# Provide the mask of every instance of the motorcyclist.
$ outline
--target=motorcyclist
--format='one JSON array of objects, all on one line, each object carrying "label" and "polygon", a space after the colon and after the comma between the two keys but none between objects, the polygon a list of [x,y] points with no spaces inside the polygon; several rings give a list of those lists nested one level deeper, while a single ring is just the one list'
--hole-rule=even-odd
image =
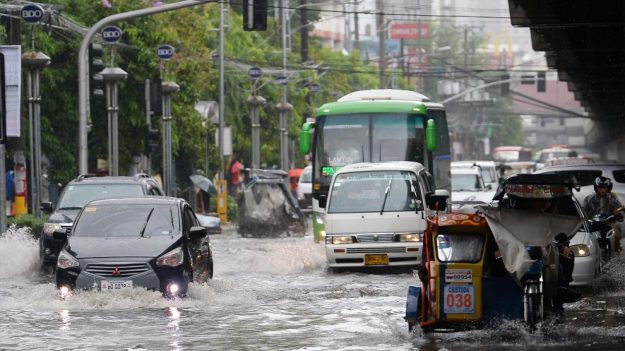
[{"label": "motorcyclist", "polygon": [[[611,179],[603,176],[598,176],[594,182],[594,187],[595,193],[589,195],[584,199],[582,207],[588,218],[592,218],[597,215],[601,215],[607,217],[615,214],[616,210],[623,206],[616,196],[611,191],[613,185]],[[613,223],[610,224],[614,230],[615,240],[615,251],[620,253],[621,249],[620,241],[621,237],[620,228]],[[623,216],[619,212],[615,216],[615,221],[623,221]]]}]

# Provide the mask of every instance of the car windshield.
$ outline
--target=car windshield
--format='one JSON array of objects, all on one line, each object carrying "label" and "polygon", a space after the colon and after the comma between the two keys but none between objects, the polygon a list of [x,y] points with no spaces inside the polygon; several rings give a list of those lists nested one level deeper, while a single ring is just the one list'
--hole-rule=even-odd
[{"label": "car windshield", "polygon": [[[376,212],[380,212],[383,208],[383,212],[423,210],[423,204],[416,175],[407,171],[372,171],[368,172],[356,172],[340,174],[336,178],[332,187],[330,201],[328,207],[328,213]],[[388,187],[388,194],[384,200]]]},{"label": "car windshield", "polygon": [[81,208],[87,203],[94,200],[118,197],[125,197],[142,196],[144,195],[142,186],[139,184],[73,184],[67,186],[61,198],[57,208],[61,209],[68,208]]},{"label": "car windshield", "polygon": [[483,190],[480,180],[479,176],[475,174],[452,174],[452,191],[479,191]]},{"label": "car windshield", "polygon": [[137,237],[141,236],[145,237],[165,235],[175,235],[180,232],[179,227],[179,219],[177,207],[173,205],[131,204],[113,204],[109,205],[86,206],[76,223],[73,234],[76,237]]}]

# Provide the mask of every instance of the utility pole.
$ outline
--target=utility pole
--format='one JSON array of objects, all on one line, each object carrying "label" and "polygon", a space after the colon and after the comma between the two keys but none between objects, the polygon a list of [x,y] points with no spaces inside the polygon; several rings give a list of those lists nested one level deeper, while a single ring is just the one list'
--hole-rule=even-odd
[{"label": "utility pole", "polygon": [[357,9],[358,1],[359,0],[354,0],[353,7],[354,5],[354,47],[355,49],[360,51],[359,30],[359,18]]},{"label": "utility pole", "polygon": [[225,88],[224,65],[224,38],[225,30],[224,26],[225,16],[224,17],[225,6],[224,1],[220,1],[220,16],[219,39],[219,125],[218,132],[219,154],[220,170],[219,175],[220,175],[219,179],[225,179],[224,174],[225,165],[224,164],[224,136],[225,122],[224,109],[225,101],[224,92]]},{"label": "utility pole", "polygon": [[386,31],[384,27],[384,0],[376,0],[376,6],[378,14],[377,17],[377,23],[376,25],[378,33],[379,41],[379,59],[378,63],[379,69],[379,85],[381,89],[386,88],[385,73],[386,60],[385,57],[386,56],[385,49],[385,37]]},{"label": "utility pole", "polygon": [[283,75],[286,81],[283,85],[282,98],[281,102],[277,104],[277,108],[280,112],[280,143],[281,165],[281,169],[288,172],[289,166],[288,141],[288,115],[292,109],[292,105],[287,102],[288,93],[287,57],[287,14],[286,9],[288,6],[288,0],[280,0],[281,16],[281,21],[283,64]]},{"label": "utility pole", "polygon": [[300,54],[302,63],[309,61],[308,44],[308,23],[307,12],[308,14],[307,7],[307,0],[300,0],[300,4],[301,10],[300,8],[301,24],[300,32],[301,44],[301,50]]}]

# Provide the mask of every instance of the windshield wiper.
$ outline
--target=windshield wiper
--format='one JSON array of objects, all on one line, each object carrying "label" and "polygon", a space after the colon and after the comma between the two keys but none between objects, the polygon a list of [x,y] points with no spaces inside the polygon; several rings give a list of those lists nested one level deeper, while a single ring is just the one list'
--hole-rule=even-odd
[{"label": "windshield wiper", "polygon": [[74,206],[71,206],[67,207],[62,207],[58,209],[60,210],[79,210],[83,208],[81,207]]},{"label": "windshield wiper", "polygon": [[151,216],[154,211],[154,208],[152,208],[149,213],[143,226],[140,232],[140,237],[144,237],[144,233]]},{"label": "windshield wiper", "polygon": [[388,196],[390,192],[390,187],[392,183],[393,178],[391,178],[390,177],[389,182],[385,190],[385,194],[381,210],[380,211],[380,215],[382,215],[384,211],[386,201],[387,201]]}]

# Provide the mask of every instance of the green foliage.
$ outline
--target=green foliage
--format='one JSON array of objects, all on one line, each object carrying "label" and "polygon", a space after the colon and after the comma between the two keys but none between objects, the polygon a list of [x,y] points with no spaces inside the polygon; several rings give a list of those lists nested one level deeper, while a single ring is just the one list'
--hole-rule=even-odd
[{"label": "green foliage", "polygon": [[17,229],[18,228],[30,228],[31,233],[34,237],[38,238],[43,228],[44,223],[46,222],[47,216],[43,217],[37,217],[31,214],[27,214],[16,217],[8,217],[8,225],[11,226],[15,225]]},{"label": "green foliage", "polygon": [[[230,222],[234,222],[237,220],[238,216],[238,210],[239,212],[238,206],[234,197],[230,196],[228,196],[227,209],[227,213],[228,221]],[[216,211],[217,207],[217,200],[216,196],[212,196],[209,201],[211,210]]]}]

